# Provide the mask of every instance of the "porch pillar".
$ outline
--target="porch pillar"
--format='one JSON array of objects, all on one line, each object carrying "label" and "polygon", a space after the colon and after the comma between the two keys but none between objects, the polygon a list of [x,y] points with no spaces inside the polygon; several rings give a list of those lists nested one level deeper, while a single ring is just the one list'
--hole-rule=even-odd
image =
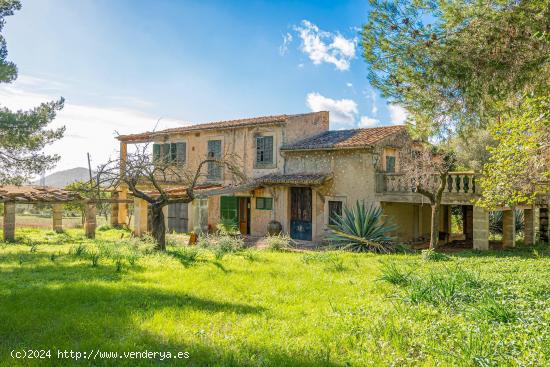
[{"label": "porch pillar", "polygon": [[[448,244],[450,240],[451,226],[451,205],[441,205],[440,212],[440,227],[439,225],[440,237],[439,244]],[[443,234],[443,238],[441,238],[441,234]]]},{"label": "porch pillar", "polygon": [[480,207],[473,206],[472,213],[472,226],[473,248],[476,250],[489,250],[489,213],[484,209]]},{"label": "porch pillar", "polygon": [[539,208],[539,217],[540,235],[540,241],[548,245],[549,243],[550,234],[549,211],[549,207],[548,206]]},{"label": "porch pillar", "polygon": [[536,235],[539,230],[539,212],[538,214],[539,209],[535,207],[524,210],[524,244],[528,246],[530,245],[534,245],[536,241]]},{"label": "porch pillar", "polygon": [[16,204],[12,202],[5,202],[4,205],[3,229],[4,242],[11,242],[15,240],[15,234],[16,212]]},{"label": "porch pillar", "polygon": [[144,199],[134,198],[134,232],[133,230],[134,235],[140,237],[147,232],[148,216],[148,204]]},{"label": "porch pillar", "polygon": [[90,239],[94,239],[95,237],[96,225],[96,217],[97,211],[95,203],[86,203],[86,211],[85,232],[85,236]]},{"label": "porch pillar", "polygon": [[63,204],[53,204],[52,207],[52,220],[53,230],[57,233],[62,233],[63,231],[62,219],[63,215]]},{"label": "porch pillar", "polygon": [[[126,203],[118,203],[117,208],[117,217],[118,215],[117,225],[120,226],[125,225],[127,221],[128,213],[128,204]],[[118,193],[118,198],[121,200],[126,200],[128,195],[128,189],[124,187],[123,187],[121,191]]]},{"label": "porch pillar", "polygon": [[515,235],[516,237],[515,228],[515,210],[514,209],[508,210],[503,211],[503,230],[502,243],[503,247],[508,248],[515,247]]}]

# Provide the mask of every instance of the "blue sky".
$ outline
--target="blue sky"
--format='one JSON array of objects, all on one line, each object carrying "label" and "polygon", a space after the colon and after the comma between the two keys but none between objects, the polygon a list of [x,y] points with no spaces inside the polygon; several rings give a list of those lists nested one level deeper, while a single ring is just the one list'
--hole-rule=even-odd
[{"label": "blue sky", "polygon": [[389,105],[368,85],[366,65],[362,59],[358,32],[368,13],[366,1],[141,1],[131,0],[103,1],[23,0],[23,9],[7,19],[4,34],[8,43],[9,58],[18,65],[20,78],[12,85],[0,85],[0,104],[12,108],[27,108],[59,96],[66,97],[66,106],[54,123],[67,126],[66,138],[47,149],[63,156],[57,170],[86,165],[86,151],[91,153],[95,163],[100,163],[116,150],[115,132],[130,133],[152,129],[160,117],[160,128],[217,120],[275,114],[307,112],[313,110],[331,110],[331,129],[386,125],[402,122],[406,113],[398,107]]}]

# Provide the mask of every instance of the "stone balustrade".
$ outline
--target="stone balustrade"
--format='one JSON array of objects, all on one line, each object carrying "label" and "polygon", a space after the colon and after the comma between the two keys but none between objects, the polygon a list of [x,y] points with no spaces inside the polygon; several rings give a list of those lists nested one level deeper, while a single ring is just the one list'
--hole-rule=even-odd
[{"label": "stone balustrade", "polygon": [[[412,180],[406,178],[403,174],[395,173],[379,173],[377,176],[377,193],[414,193],[415,191]],[[472,172],[452,172],[448,175],[445,190],[446,193],[472,195],[477,193],[476,189],[475,174]],[[433,187],[438,187],[440,178],[434,175],[432,179],[428,184]]]}]

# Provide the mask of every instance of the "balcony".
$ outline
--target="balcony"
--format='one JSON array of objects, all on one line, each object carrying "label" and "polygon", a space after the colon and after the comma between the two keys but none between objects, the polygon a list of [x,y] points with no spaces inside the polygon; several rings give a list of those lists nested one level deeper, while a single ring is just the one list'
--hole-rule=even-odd
[{"label": "balcony", "polygon": [[[380,201],[391,202],[404,202],[419,203],[426,202],[427,198],[414,191],[413,186],[410,181],[405,178],[404,175],[397,173],[377,173],[376,182],[376,196]],[[476,186],[476,175],[472,172],[451,172],[447,178],[445,189],[442,200],[442,204],[469,205],[478,193]],[[432,183],[433,187],[438,187],[440,178],[434,175]]]}]

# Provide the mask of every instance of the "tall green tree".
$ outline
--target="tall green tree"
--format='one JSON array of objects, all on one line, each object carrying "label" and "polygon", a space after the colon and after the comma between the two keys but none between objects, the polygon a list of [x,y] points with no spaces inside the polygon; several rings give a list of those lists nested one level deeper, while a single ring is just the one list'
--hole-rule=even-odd
[{"label": "tall green tree", "polygon": [[381,91],[384,96],[407,109],[418,133],[425,137],[470,132],[472,128],[483,127],[504,113],[515,110],[521,102],[520,96],[526,93],[544,94],[543,88],[550,82],[550,8],[548,0],[499,0],[477,1],[421,0],[371,0],[371,11],[362,33],[364,57],[368,65],[370,83]]},{"label": "tall green tree", "polygon": [[[526,101],[526,97],[536,99],[547,97],[550,83],[550,4],[548,0],[498,0],[476,1],[441,0],[371,0],[371,11],[362,33],[362,42],[370,83],[392,102],[399,104],[408,110],[413,131],[424,140],[453,140],[462,144],[458,147],[460,163],[471,162],[471,168],[479,168],[479,163],[491,162],[484,171],[487,178],[481,184],[487,195],[484,206],[502,205],[504,194],[512,196],[511,202],[532,201],[536,194],[544,191],[547,172],[543,164],[518,164],[524,160],[513,160],[515,155],[529,161],[528,154],[540,154],[547,138],[548,124],[547,116],[541,118],[530,110],[533,104]],[[467,144],[473,136],[497,147],[479,149],[479,144]],[[518,182],[528,183],[523,186],[524,194],[520,196]],[[506,161],[511,159],[516,167],[513,171]],[[548,156],[538,155],[537,160],[548,160]],[[513,139],[518,139],[526,144],[514,143]]]},{"label": "tall green tree", "polygon": [[[48,126],[55,117],[57,112],[63,107],[64,99],[60,98],[59,100],[45,103],[28,111],[11,111],[0,103],[0,184],[22,184],[37,175],[49,169],[53,168],[60,157],[56,155],[48,155],[43,152],[44,147],[63,137],[65,128],[49,129]],[[17,79],[17,68],[15,64],[7,60],[7,47],[6,42],[1,32],[5,24],[5,17],[13,15],[15,11],[20,10],[21,5],[19,0],[0,0],[0,83],[11,83]]]}]

